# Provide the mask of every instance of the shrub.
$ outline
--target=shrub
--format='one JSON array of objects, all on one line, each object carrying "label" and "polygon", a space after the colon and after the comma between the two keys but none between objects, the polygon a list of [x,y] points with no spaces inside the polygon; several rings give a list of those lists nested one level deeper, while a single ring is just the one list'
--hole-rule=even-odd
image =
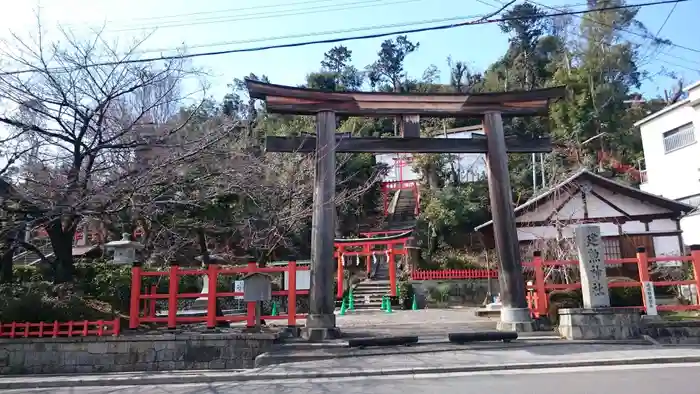
[{"label": "shrub", "polygon": [[96,310],[94,306],[82,297],[78,296],[73,286],[69,284],[55,285],[48,282],[35,282],[28,284],[20,285],[14,284],[0,286],[0,321],[7,322],[15,321],[20,322],[44,322],[82,320],[88,320],[111,319],[113,315],[102,311]]},{"label": "shrub", "polygon": [[581,290],[554,290],[548,294],[549,305],[547,314],[552,325],[556,325],[558,322],[559,314],[559,309],[568,308],[580,308],[583,304],[582,294]]},{"label": "shrub", "polygon": [[408,310],[412,308],[413,297],[414,295],[414,290],[412,285],[410,281],[400,281],[398,285],[399,285],[399,302],[402,308],[403,309]]},{"label": "shrub", "polygon": [[[629,287],[614,287],[609,289],[610,303],[612,307],[620,307],[641,306],[643,305],[642,292],[639,286],[633,286]],[[622,282],[635,282],[632,279],[624,277],[611,277],[608,279],[609,283]]]}]

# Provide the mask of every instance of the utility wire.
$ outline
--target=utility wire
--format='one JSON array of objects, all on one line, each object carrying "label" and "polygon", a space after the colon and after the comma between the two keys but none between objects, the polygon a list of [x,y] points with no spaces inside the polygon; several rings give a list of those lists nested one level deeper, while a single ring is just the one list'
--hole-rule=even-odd
[{"label": "utility wire", "polygon": [[[605,7],[592,10],[573,11],[553,13],[539,16],[524,16],[501,18],[492,18],[516,1],[513,0],[495,12],[480,19],[458,23],[448,24],[422,28],[408,29],[383,33],[370,34],[359,36],[334,38],[264,46],[197,53],[143,58],[139,59],[126,59],[121,61],[101,62],[71,69],[61,68],[50,69],[46,71],[63,72],[69,72],[88,67],[113,66],[123,64],[142,63],[186,59],[237,53],[256,52],[273,49],[290,48],[319,44],[326,44],[369,39],[431,31],[446,30],[459,27],[504,22],[510,21],[548,18],[571,15],[579,15],[603,11],[625,9],[684,2],[689,0],[666,0],[630,5],[624,5]],[[38,72],[32,69],[1,72],[0,76],[14,75]]]},{"label": "utility wire", "polygon": [[121,32],[136,31],[152,29],[165,29],[170,28],[212,24],[265,19],[303,15],[352,10],[418,2],[424,0],[399,0],[395,1],[373,0],[362,0],[353,2],[311,7],[280,11],[270,12],[261,12],[249,13],[232,17],[230,16],[183,20],[160,23],[155,26],[134,26],[117,29],[105,29],[109,32]]},{"label": "utility wire", "polygon": [[[607,27],[643,38],[648,40],[650,39],[655,41],[659,38],[648,33],[644,34],[612,25],[583,16],[578,16],[578,14],[570,14],[576,16],[582,19],[588,21]],[[700,53],[700,49],[692,48],[673,43],[668,45],[678,48],[697,53]],[[526,1],[554,11],[563,11],[560,9],[549,6],[533,0],[524,0]],[[652,5],[663,4],[676,4],[689,1],[690,0],[679,0],[677,1],[672,1],[661,3],[656,3]],[[632,5],[624,8],[635,8],[653,4],[647,3]],[[599,10],[605,10],[605,8],[600,8]]]},{"label": "utility wire", "polygon": [[[661,33],[664,28],[677,7],[678,3],[675,3],[667,15],[664,21],[658,30],[655,36],[659,37]],[[660,52],[660,48],[656,47],[658,48],[653,49],[648,53],[646,57],[650,57],[652,56],[657,57],[659,52]]]}]

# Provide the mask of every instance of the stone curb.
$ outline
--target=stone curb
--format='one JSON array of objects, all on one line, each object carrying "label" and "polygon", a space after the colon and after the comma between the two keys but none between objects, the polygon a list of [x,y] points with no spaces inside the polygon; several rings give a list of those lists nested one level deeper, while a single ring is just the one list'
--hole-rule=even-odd
[{"label": "stone curb", "polygon": [[183,384],[197,384],[284,380],[357,377],[359,375],[366,377],[438,374],[479,372],[488,371],[525,370],[580,367],[691,363],[700,362],[700,356],[660,356],[618,359],[596,359],[568,361],[500,364],[472,365],[440,367],[382,369],[359,371],[347,371],[276,373],[267,373],[255,370],[239,371],[226,371],[188,372],[142,376],[135,375],[129,376],[97,376],[79,379],[53,380],[32,380],[43,377],[34,376],[27,377],[27,380],[4,382],[2,381],[18,378],[0,378],[0,390],[73,387],[164,385]]},{"label": "stone curb", "polygon": [[[445,340],[429,342],[419,342],[407,347],[375,348],[366,348],[361,350],[357,348],[350,348],[346,345],[314,349],[309,350],[335,351],[337,353],[328,353],[310,354],[267,352],[258,355],[255,359],[255,368],[272,366],[297,362],[303,362],[361,357],[374,357],[384,355],[394,355],[451,352],[466,351],[497,350],[516,349],[534,347],[556,346],[615,345],[654,346],[651,342],[644,340],[627,340],[623,341],[603,340],[587,340],[562,342],[562,340],[540,339],[534,340],[527,338],[523,340],[519,339],[509,343],[489,342],[478,342],[461,345],[456,345]],[[339,350],[345,351],[340,354]],[[663,346],[673,346],[671,345],[659,345]]]}]

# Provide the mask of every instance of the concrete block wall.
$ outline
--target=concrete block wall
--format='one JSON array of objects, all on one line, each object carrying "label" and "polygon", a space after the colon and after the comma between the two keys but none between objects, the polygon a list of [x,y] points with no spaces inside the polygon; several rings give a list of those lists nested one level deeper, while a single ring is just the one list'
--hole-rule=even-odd
[{"label": "concrete block wall", "polygon": [[211,333],[180,333],[176,334],[140,335],[127,335],[116,337],[40,338],[4,339],[0,340],[0,375],[19,374],[49,374],[96,373],[138,371],[156,371],[204,369],[234,369],[253,368],[255,357],[270,350],[277,335],[270,334]]}]

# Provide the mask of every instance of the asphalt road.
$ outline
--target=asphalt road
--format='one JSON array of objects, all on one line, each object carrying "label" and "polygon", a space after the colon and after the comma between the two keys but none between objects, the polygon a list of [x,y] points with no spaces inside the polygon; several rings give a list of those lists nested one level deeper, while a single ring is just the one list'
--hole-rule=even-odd
[{"label": "asphalt road", "polygon": [[658,365],[530,370],[459,374],[444,374],[367,379],[361,378],[286,381],[219,384],[205,384],[145,386],[83,387],[25,390],[4,390],[3,394],[35,393],[49,394],[194,394],[325,394],[329,393],[350,394],[423,394],[427,392],[452,393],[463,393],[477,390],[491,394],[511,394],[515,393],[532,394],[589,394],[594,393],[615,394],[619,393],[652,394],[664,393],[685,394],[698,394],[698,389],[694,383],[694,376],[700,375],[700,363]]}]

